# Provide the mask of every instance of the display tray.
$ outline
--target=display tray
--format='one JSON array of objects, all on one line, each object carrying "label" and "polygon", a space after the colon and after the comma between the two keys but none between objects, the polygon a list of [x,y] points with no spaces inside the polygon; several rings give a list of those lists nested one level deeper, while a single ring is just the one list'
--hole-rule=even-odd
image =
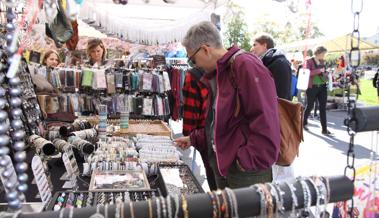
[{"label": "display tray", "polygon": [[[186,164],[160,164],[158,168],[158,179],[160,184],[165,184],[160,187],[161,188],[161,192],[163,196],[167,196],[169,194],[173,195],[184,194],[204,193],[204,191],[190,169]],[[180,181],[175,181],[179,177],[183,186],[180,186]]]},{"label": "display tray", "polygon": [[128,170],[126,171],[95,171],[92,173],[91,180],[89,188],[89,191],[127,191],[142,190],[151,189],[147,179],[145,172],[142,170]]},{"label": "display tray", "polygon": [[117,131],[116,131],[112,134],[116,136],[121,136],[125,135],[134,136],[138,134],[156,135],[163,136],[170,136],[171,138],[171,131],[167,124],[160,120],[129,120],[129,127],[126,129],[121,129]]},{"label": "display tray", "polygon": [[[46,211],[50,211],[54,210],[54,206],[58,203],[58,198],[64,193],[65,193],[65,197],[63,198],[63,202],[61,202],[61,208],[65,208],[66,206],[71,207],[67,205],[67,201],[69,197],[69,194],[74,195],[72,202],[73,207],[78,208],[77,204],[78,196],[83,195],[82,205],[78,207],[84,208],[82,207],[91,207],[97,205],[114,204],[116,203],[116,199],[120,199],[122,201],[143,201],[157,196],[161,196],[160,190],[156,189],[147,189],[145,190],[133,191],[111,192],[93,192],[85,191],[79,192],[56,192],[48,205],[45,209]],[[88,204],[87,200],[89,200],[90,195],[90,203]],[[58,209],[58,207],[55,208]]]},{"label": "display tray", "polygon": [[[45,210],[50,211],[55,210],[53,209],[58,210],[62,208],[74,207],[77,208],[91,207],[93,206],[94,198],[95,194],[87,191],[61,191],[55,193],[52,198]],[[60,207],[56,206],[56,208],[55,205],[60,205]],[[61,195],[64,193],[64,196]],[[70,203],[69,201],[70,198]],[[71,205],[73,206],[68,206]]]}]

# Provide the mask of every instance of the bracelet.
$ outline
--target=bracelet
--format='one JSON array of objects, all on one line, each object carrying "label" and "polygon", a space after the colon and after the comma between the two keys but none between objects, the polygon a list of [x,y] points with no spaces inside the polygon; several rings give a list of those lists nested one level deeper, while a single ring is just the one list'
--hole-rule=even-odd
[{"label": "bracelet", "polygon": [[264,217],[266,217],[267,213],[266,215],[266,204],[264,194],[262,189],[257,185],[252,185],[254,186],[249,186],[255,188],[255,191],[259,194],[260,200],[260,212],[259,216]]},{"label": "bracelet", "polygon": [[135,218],[134,210],[133,205],[133,201],[131,201],[129,202],[130,210],[131,218]]},{"label": "bracelet", "polygon": [[309,216],[310,206],[311,208],[311,203],[312,199],[311,192],[308,185],[303,178],[299,178],[299,180],[303,190],[304,202],[304,209],[302,213],[304,214],[301,214],[305,217]]},{"label": "bracelet", "polygon": [[315,216],[318,217],[319,217],[320,211],[320,205],[321,195],[320,191],[314,182],[310,177],[309,179],[307,180],[311,183],[315,190],[316,196],[316,205]]},{"label": "bracelet", "polygon": [[293,217],[297,217],[296,212],[295,213],[296,208],[298,205],[298,201],[295,191],[296,189],[293,184],[289,184],[288,182],[284,182],[289,188],[291,193],[292,201],[292,207],[291,216]]},{"label": "bracelet", "polygon": [[151,199],[148,199],[147,202],[148,202],[149,212],[149,218],[153,218],[153,214],[152,207]]},{"label": "bracelet", "polygon": [[221,206],[220,199],[219,199],[217,194],[215,193],[217,192],[213,192],[214,194],[215,200],[216,198],[217,210],[217,218],[221,218],[222,217],[221,214],[222,216],[221,211]]},{"label": "bracelet", "polygon": [[[324,205],[324,211],[323,216],[325,216],[326,207],[328,195],[327,190],[326,184],[323,183],[325,182],[322,182],[320,177],[316,176],[317,177],[312,177],[313,181],[316,183],[316,187],[318,188],[320,194],[319,203],[319,207],[321,203],[321,201],[322,201]],[[321,214],[320,209],[321,208],[317,208],[319,209],[318,212],[319,212],[318,215],[320,215]]]},{"label": "bracelet", "polygon": [[104,211],[105,218],[108,218],[108,204],[105,204]]},{"label": "bracelet", "polygon": [[183,217],[185,218],[189,218],[189,215],[187,202],[185,197],[183,193],[182,196],[182,203]]},{"label": "bracelet", "polygon": [[218,201],[219,207],[219,216],[220,218],[225,217],[226,205],[225,207],[226,202],[225,202],[223,197],[222,196],[222,191],[218,189],[219,190],[215,191],[216,197],[216,201]]},{"label": "bracelet", "polygon": [[172,218],[172,200],[171,195],[167,195],[166,199],[167,203],[168,217],[168,218]]},{"label": "bracelet", "polygon": [[117,202],[115,210],[115,218],[120,218],[120,212],[119,207],[121,203],[119,202]]},{"label": "bracelet", "polygon": [[[271,183],[266,183],[265,185],[270,187],[270,191],[269,192],[271,195],[273,199],[272,199],[273,208],[275,204],[276,205],[275,208],[275,213],[278,218],[278,206],[279,198],[278,193],[277,191]],[[275,203],[274,205],[273,200],[274,199],[275,199]]]},{"label": "bracelet", "polygon": [[273,186],[277,192],[278,194],[278,201],[276,207],[277,205],[278,211],[277,216],[278,218],[280,213],[281,214],[283,215],[285,212],[284,204],[284,200],[283,195],[284,197],[285,192],[281,190],[279,183],[275,183]]},{"label": "bracelet", "polygon": [[267,205],[266,208],[267,217],[269,218],[273,218],[273,201],[272,196],[268,189],[266,188],[268,187],[263,184],[258,184],[256,185],[260,186],[264,193],[265,197],[266,205]]},{"label": "bracelet", "polygon": [[221,193],[225,207],[225,209],[224,218],[229,218],[229,203],[226,197],[226,192],[222,191],[221,192]]},{"label": "bracelet", "polygon": [[234,191],[229,188],[225,188],[225,190],[227,194],[230,199],[231,203],[231,217],[233,218],[237,218],[239,217],[238,210],[238,204],[236,196],[234,192]]},{"label": "bracelet", "polygon": [[161,196],[160,199],[161,201],[163,217],[167,217],[167,210],[165,202],[165,198]]},{"label": "bracelet", "polygon": [[69,211],[69,218],[73,218],[74,210],[74,209],[72,206]]},{"label": "bracelet", "polygon": [[174,218],[178,218],[180,206],[179,205],[179,200],[180,202],[179,197],[179,195],[175,195],[175,213]]},{"label": "bracelet", "polygon": [[160,201],[159,197],[154,198],[156,199],[157,214],[157,218],[161,218],[161,214]]},{"label": "bracelet", "polygon": [[125,208],[125,203],[121,203],[120,206],[120,217],[123,218],[125,217],[125,210],[124,212]]},{"label": "bracelet", "polygon": [[210,198],[213,210],[213,214],[212,212],[213,216],[211,217],[216,218],[217,218],[217,207],[215,198],[213,194],[214,193],[210,191],[208,192],[207,192]]}]

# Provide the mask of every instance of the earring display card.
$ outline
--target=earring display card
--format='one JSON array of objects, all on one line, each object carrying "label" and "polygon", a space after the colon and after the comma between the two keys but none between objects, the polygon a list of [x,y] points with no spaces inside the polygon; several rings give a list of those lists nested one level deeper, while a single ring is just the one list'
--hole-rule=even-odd
[{"label": "earring display card", "polygon": [[[17,176],[17,175],[14,168],[13,164],[9,164],[5,167],[0,167],[0,177],[2,184],[7,184],[5,183],[9,181],[13,184],[18,183]],[[8,163],[12,163],[12,161],[9,155],[5,155],[5,159]],[[8,172],[10,172],[10,176],[7,178],[5,178],[3,174],[5,171]],[[7,194],[10,190],[4,186],[6,192]]]},{"label": "earring display card", "polygon": [[118,191],[133,190],[150,189],[148,181],[144,171],[142,170],[128,171],[130,170],[124,171],[96,171],[92,173],[91,181],[90,184],[89,191]]},{"label": "earring display card", "polygon": [[43,165],[41,158],[38,156],[34,156],[32,160],[32,167],[33,175],[34,175],[38,190],[41,197],[42,201],[44,204],[45,207],[49,202],[52,197],[52,193],[50,189],[49,185]]}]

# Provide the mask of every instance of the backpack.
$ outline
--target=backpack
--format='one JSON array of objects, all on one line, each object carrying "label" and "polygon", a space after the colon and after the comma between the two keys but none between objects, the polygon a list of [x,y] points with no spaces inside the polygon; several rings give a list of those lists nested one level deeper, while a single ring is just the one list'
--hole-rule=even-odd
[{"label": "backpack", "polygon": [[[304,108],[302,104],[298,102],[292,102],[282,98],[278,98],[278,108],[280,127],[280,150],[278,159],[276,164],[280,166],[287,166],[291,165],[297,155],[298,157],[300,143],[303,141],[303,116]],[[229,60],[231,69],[230,72],[230,80],[233,87],[237,93],[236,105],[234,115],[236,118],[239,114],[240,110],[240,102],[237,83],[236,82],[236,76],[232,66],[236,57],[241,54],[246,52],[242,50],[237,51]]]}]

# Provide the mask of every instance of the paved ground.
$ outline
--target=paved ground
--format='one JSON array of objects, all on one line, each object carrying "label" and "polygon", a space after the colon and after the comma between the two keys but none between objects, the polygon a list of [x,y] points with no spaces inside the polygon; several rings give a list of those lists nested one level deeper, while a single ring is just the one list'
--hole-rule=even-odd
[{"label": "paved ground", "polygon": [[[346,164],[346,155],[348,147],[349,137],[343,124],[346,115],[345,111],[336,112],[327,111],[328,129],[336,135],[333,137],[326,137],[321,134],[321,129],[319,120],[315,119],[309,119],[309,131],[304,131],[304,142],[301,144],[299,157],[295,161],[293,165],[294,175],[297,176],[303,176],[318,175],[322,176],[343,175]],[[378,136],[371,132],[367,132],[363,133],[358,133],[355,138],[356,146],[355,144],[356,159],[355,164],[358,166],[369,163],[373,137]],[[193,171],[205,190],[209,190],[206,183],[204,168],[202,165],[201,157],[197,154],[194,169]],[[193,149],[189,149],[185,151],[182,151],[184,160],[190,167],[192,164]],[[181,123],[172,122],[171,125],[174,131],[174,134],[180,134],[181,130]]]}]

